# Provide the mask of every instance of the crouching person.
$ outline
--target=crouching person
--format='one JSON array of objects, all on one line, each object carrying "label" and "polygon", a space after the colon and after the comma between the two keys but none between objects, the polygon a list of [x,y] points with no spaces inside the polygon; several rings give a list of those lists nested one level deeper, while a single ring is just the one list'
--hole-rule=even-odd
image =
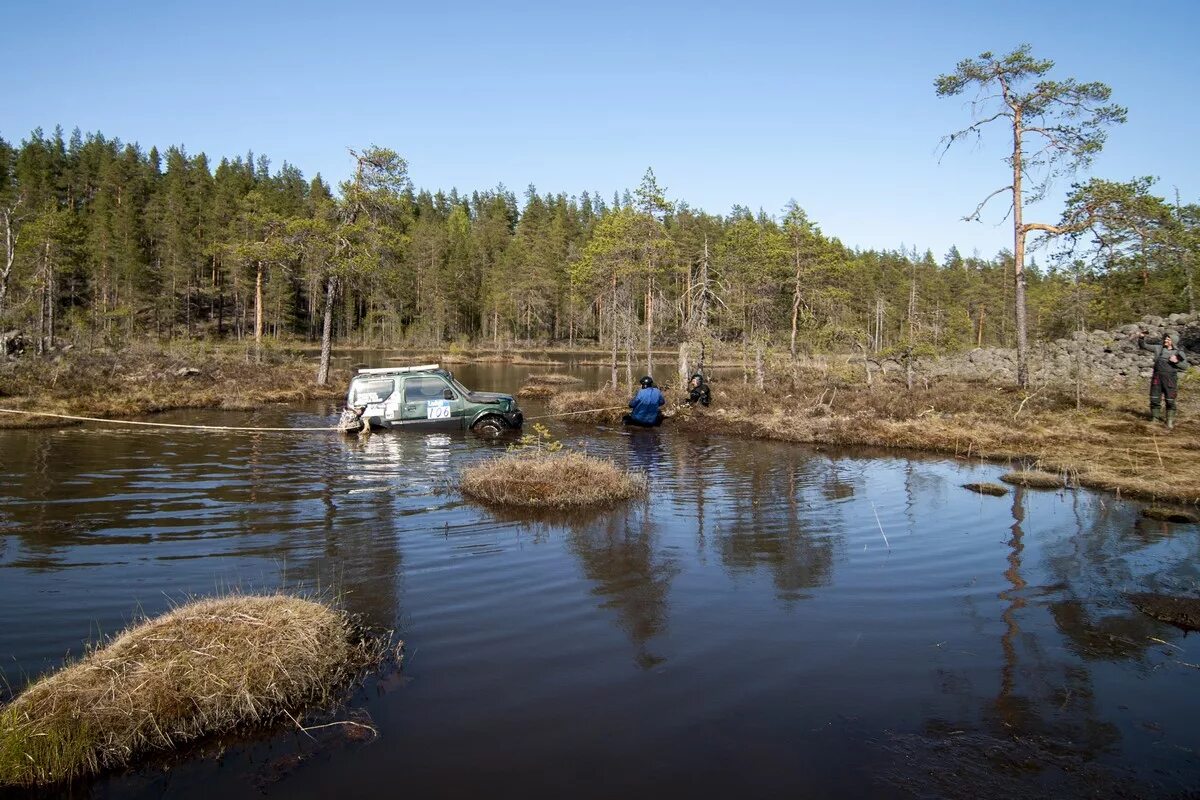
[{"label": "crouching person", "polygon": [[661,408],[666,402],[663,394],[654,384],[653,379],[649,376],[644,376],[640,382],[641,388],[630,402],[631,413],[625,415],[623,419],[625,424],[643,427],[653,427],[661,425],[663,418]]},{"label": "crouching person", "polygon": [[711,391],[701,372],[698,372],[692,375],[688,385],[688,397],[685,402],[690,406],[701,405],[705,407],[709,406],[711,402]]},{"label": "crouching person", "polygon": [[1166,411],[1166,423],[1168,430],[1174,427],[1178,386],[1178,376],[1188,368],[1186,357],[1174,344],[1173,337],[1169,334],[1164,335],[1160,344],[1147,344],[1145,340],[1146,332],[1140,332],[1138,342],[1140,348],[1154,353],[1154,363],[1150,388],[1150,406],[1152,422],[1161,419],[1162,401],[1165,397]]}]

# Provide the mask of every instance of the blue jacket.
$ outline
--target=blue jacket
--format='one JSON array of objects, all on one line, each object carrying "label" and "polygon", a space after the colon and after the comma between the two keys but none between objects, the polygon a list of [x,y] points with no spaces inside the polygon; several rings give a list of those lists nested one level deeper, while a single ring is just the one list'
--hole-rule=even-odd
[{"label": "blue jacket", "polygon": [[634,398],[630,401],[631,415],[634,420],[647,424],[652,424],[657,420],[659,413],[659,407],[665,405],[665,398],[660,390],[655,387],[641,388]]}]

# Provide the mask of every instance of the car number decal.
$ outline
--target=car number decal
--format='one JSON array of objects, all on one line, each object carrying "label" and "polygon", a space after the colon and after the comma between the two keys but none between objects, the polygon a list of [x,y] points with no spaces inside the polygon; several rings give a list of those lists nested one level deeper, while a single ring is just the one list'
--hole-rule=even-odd
[{"label": "car number decal", "polygon": [[431,400],[427,402],[427,419],[449,419],[451,416],[451,409],[449,400]]}]

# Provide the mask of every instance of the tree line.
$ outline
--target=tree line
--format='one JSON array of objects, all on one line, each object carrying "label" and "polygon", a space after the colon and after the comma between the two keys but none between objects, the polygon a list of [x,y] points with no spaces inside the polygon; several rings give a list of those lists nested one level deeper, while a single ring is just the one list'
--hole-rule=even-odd
[{"label": "tree line", "polygon": [[[1051,245],[1028,260],[1008,250],[988,255],[852,248],[825,232],[794,202],[776,214],[736,205],[729,214],[711,214],[669,197],[650,169],[636,189],[605,198],[596,193],[542,193],[531,186],[519,196],[503,186],[466,193],[416,189],[399,154],[376,146],[348,153],[348,173],[336,191],[319,175],[307,180],[296,166],[251,153],[218,161],[175,145],[162,152],[101,135],[38,130],[16,143],[0,140],[0,327],[22,329],[43,352],[63,342],[111,346],[139,338],[208,337],[249,341],[301,340],[360,345],[510,345],[514,342],[596,347],[651,362],[654,347],[688,340],[737,346],[748,357],[770,351],[791,355],[833,349],[879,353],[1023,344],[1023,324],[1035,340],[1125,322],[1144,314],[1194,310],[1200,206],[1155,195],[1152,178],[1076,184],[1056,225],[1019,223],[1018,251],[1029,233],[1048,233]],[[938,92],[948,96],[1001,75],[982,57],[939,79]],[[1018,162],[1010,191],[1020,221],[1020,179],[1031,167]],[[1047,62],[1012,62],[1008,63],[1035,75]],[[1044,104],[1024,120],[1044,120],[1054,109]],[[1079,144],[1078,160],[1095,150]]]}]

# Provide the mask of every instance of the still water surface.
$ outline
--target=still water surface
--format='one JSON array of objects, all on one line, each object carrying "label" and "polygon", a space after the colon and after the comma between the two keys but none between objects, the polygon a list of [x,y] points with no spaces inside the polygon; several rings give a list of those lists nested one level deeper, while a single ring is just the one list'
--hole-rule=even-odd
[{"label": "still water surface", "polygon": [[[459,469],[502,448],[469,435],[382,433],[364,442],[330,435],[236,435],[94,427],[0,432],[0,665],[12,686],[57,665],[84,640],[119,630],[137,610],[156,615],[181,598],[238,588],[336,591],[350,609],[408,642],[404,676],[370,684],[351,704],[381,731],[374,743],[317,743],[288,730],[197,758],[104,778],[75,797],[318,797],[404,794],[415,797],[807,796],[838,797],[1178,796],[1200,784],[1199,639],[1143,617],[1123,599],[1128,591],[1187,592],[1197,588],[1197,530],[1140,519],[1137,506],[1091,492],[1017,491],[1004,498],[980,497],[959,487],[968,480],[996,480],[1000,466],[874,453],[832,451],[664,430],[635,432],[551,422],[564,442],[648,473],[651,496],[613,511],[560,519],[493,513],[464,501],[452,488]],[[332,422],[334,405],[271,407],[258,412],[177,412],[154,419],[208,424],[314,426]],[[496,365],[455,370],[473,388],[514,391],[529,369]],[[578,369],[591,382],[603,370]]]}]

